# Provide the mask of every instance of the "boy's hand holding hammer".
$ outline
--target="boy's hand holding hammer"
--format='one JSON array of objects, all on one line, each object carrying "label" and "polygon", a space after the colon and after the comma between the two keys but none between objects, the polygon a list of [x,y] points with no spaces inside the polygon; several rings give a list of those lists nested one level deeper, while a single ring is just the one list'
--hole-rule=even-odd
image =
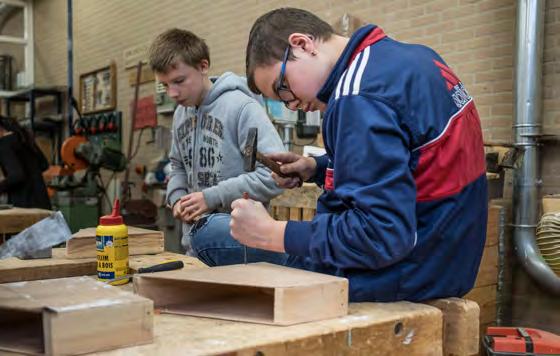
[{"label": "boy's hand holding hammer", "polygon": [[316,162],[313,158],[303,157],[290,152],[273,153],[265,155],[257,151],[258,135],[257,128],[250,128],[248,134],[244,151],[244,167],[245,171],[255,171],[256,161],[259,161],[273,172],[272,177],[281,188],[293,188],[297,186],[301,186],[303,182],[315,175],[316,169]]},{"label": "boy's hand holding hammer", "polygon": [[275,221],[268,213],[262,203],[249,199],[242,198],[234,201],[231,206],[232,207],[230,227],[232,237],[244,245],[254,248],[265,249],[278,252],[285,252],[283,238],[286,221]]}]

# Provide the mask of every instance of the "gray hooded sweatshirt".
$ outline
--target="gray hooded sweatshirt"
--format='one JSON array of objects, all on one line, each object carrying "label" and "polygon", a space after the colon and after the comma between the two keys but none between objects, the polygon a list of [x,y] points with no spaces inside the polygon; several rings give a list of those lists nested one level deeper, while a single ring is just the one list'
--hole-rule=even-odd
[{"label": "gray hooded sweatshirt", "polygon": [[[210,211],[231,212],[231,202],[242,197],[243,192],[248,192],[251,199],[267,203],[275,196],[282,192],[271,177],[269,169],[258,163],[254,172],[245,172],[243,168],[243,153],[249,128],[258,127],[258,150],[264,153],[285,151],[281,140],[264,109],[253,96],[247,86],[245,79],[230,72],[226,72],[215,81],[199,108],[178,106],[174,114],[170,158],[172,168],[167,186],[167,202],[171,207],[184,195],[194,192],[203,192],[204,197]],[[182,231],[189,232],[191,227],[186,225]]]}]

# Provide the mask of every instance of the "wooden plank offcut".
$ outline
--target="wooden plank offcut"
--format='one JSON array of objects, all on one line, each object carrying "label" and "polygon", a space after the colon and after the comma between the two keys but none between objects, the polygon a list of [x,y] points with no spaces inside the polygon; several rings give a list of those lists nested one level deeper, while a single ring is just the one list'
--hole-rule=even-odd
[{"label": "wooden plank offcut", "polygon": [[[155,254],[163,252],[164,248],[164,241],[163,232],[159,231],[150,230],[129,226],[128,233],[129,255],[138,255]],[[71,239],[67,241],[66,254],[66,258],[79,258],[96,257],[96,248],[95,244],[96,238],[96,228],[86,228],[78,231],[77,233],[73,234]]]},{"label": "wooden plank offcut", "polygon": [[[22,260],[15,258],[11,258],[0,260],[0,283],[26,281],[90,275],[96,275],[97,263],[96,258],[71,259],[65,258],[65,248],[53,248],[53,258],[42,259]],[[165,252],[157,255],[149,255],[129,256],[129,262],[130,272],[135,273],[139,267],[148,267],[156,264],[174,260],[181,260],[185,264],[185,268],[195,268],[206,267],[198,259],[183,255],[169,252]]]},{"label": "wooden plank offcut", "polygon": [[33,208],[21,208],[15,207],[13,208],[0,210],[0,234],[13,233],[17,233],[45,218],[53,214],[54,212],[49,210]]}]

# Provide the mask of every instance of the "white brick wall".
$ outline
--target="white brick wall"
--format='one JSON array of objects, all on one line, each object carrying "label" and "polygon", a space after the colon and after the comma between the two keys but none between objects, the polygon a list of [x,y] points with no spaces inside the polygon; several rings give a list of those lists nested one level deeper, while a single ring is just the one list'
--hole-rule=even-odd
[{"label": "white brick wall", "polygon": [[[469,91],[477,103],[482,120],[485,140],[510,140],[513,109],[512,101],[516,3],[514,0],[377,0],[327,1],[305,0],[294,1],[226,0],[205,1],[199,0],[184,1],[168,0],[74,0],[74,80],[82,73],[101,67],[114,60],[118,70],[118,106],[128,120],[128,104],[133,96],[133,88],[128,85],[128,72],[124,70],[122,52],[126,48],[150,42],[159,33],[171,27],[187,28],[205,39],[210,47],[213,75],[228,70],[243,74],[246,43],[249,29],[256,18],[268,10],[282,6],[301,7],[314,12],[329,22],[334,23],[346,12],[381,26],[391,36],[399,40],[430,45],[441,54],[451,67],[466,84]],[[35,0],[36,73],[38,85],[66,84],[66,0]],[[560,126],[560,5],[560,0],[548,0],[546,9],[544,78],[543,82],[545,130],[558,130]],[[154,158],[154,153],[145,147],[138,156],[139,164]],[[141,87],[142,96],[153,91],[152,85],[146,84]]]}]

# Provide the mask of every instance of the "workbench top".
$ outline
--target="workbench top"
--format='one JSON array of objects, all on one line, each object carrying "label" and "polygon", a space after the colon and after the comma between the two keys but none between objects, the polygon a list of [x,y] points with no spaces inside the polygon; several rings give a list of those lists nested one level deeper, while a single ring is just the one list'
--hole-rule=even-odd
[{"label": "workbench top", "polygon": [[[449,298],[436,301],[431,305],[407,302],[387,303],[350,303],[348,316],[338,318],[289,326],[275,326],[179,315],[159,314],[157,310],[154,316],[154,341],[150,344],[108,351],[95,355],[200,355],[234,353],[240,355],[408,355],[475,354],[478,349],[478,304],[459,298]],[[65,260],[63,249],[53,249],[53,259],[21,260],[14,258],[0,261],[0,282],[8,282],[95,274],[96,262],[94,258]],[[206,266],[195,258],[166,252],[156,255],[130,256],[131,270],[175,259],[182,259],[186,268],[198,268]],[[132,291],[132,283],[119,288]]]},{"label": "workbench top", "polygon": [[[65,257],[65,248],[52,248],[52,258],[40,259],[22,260],[14,257],[0,260],[0,283],[4,283],[68,277],[94,275],[97,273],[97,263],[96,258],[69,259]],[[192,268],[205,267],[206,265],[197,259],[189,256],[168,252],[164,252],[154,255],[138,255],[129,257],[129,266],[133,274],[139,267],[145,267],[173,260],[182,260],[186,268]]]},{"label": "workbench top", "polygon": [[322,354],[335,355],[442,355],[442,313],[439,309],[426,305],[406,302],[396,303],[355,303],[349,305],[349,314],[344,317],[290,326],[275,326],[174,315],[156,314],[154,318],[154,340],[152,344],[119,349],[95,354],[116,356],[135,355],[199,355],[235,353],[237,355],[318,355]]}]

